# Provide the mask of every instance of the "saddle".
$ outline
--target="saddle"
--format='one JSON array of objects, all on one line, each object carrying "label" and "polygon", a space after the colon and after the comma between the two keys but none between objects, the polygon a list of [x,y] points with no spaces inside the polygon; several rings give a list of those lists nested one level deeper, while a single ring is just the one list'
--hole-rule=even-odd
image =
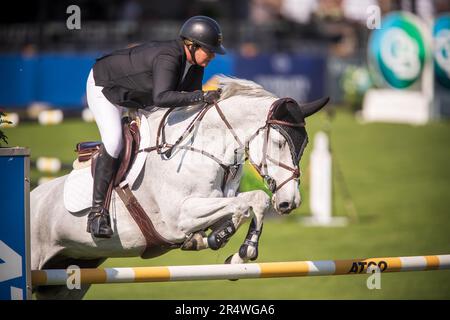
[{"label": "saddle", "polygon": [[[138,123],[136,119],[131,120],[129,117],[124,117],[122,120],[124,146],[119,157],[119,167],[112,182],[112,187],[116,187],[121,183],[133,164],[140,144],[140,136]],[[84,163],[91,160],[91,171],[93,177],[94,175],[96,161],[100,147],[102,146],[102,142],[98,141],[89,141],[87,142],[81,142],[76,145],[77,159],[80,164]]]}]

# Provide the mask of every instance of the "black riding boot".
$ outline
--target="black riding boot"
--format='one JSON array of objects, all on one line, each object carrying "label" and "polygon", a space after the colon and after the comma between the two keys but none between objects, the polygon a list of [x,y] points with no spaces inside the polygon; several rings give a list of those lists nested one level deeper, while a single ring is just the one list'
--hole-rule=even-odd
[{"label": "black riding boot", "polygon": [[109,185],[114,175],[118,161],[117,159],[112,157],[107,153],[103,145],[99,150],[99,154],[96,161],[94,177],[93,202],[91,210],[88,216],[87,231],[97,238],[110,238],[113,233],[111,226],[110,217],[109,213],[105,207],[105,199],[107,195]]}]

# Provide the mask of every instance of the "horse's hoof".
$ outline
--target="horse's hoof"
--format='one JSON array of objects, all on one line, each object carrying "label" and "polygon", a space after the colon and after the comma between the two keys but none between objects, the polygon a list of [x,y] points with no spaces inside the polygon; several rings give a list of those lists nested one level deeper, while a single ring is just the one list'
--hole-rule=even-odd
[{"label": "horse's hoof", "polygon": [[241,257],[245,257],[251,261],[253,261],[257,259],[258,255],[258,244],[256,243],[252,244],[254,245],[242,244],[239,250],[239,256]]},{"label": "horse's hoof", "polygon": [[181,250],[199,250],[206,249],[207,247],[204,242],[204,238],[208,237],[204,231],[200,231],[192,234],[185,241],[181,246]]},{"label": "horse's hoof", "polygon": [[232,259],[233,255],[230,255],[225,261],[224,263],[227,264],[231,264]]}]

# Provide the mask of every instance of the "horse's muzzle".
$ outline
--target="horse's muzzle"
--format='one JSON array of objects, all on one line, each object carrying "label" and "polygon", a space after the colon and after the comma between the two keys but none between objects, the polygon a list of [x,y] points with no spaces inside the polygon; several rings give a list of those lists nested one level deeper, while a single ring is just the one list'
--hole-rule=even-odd
[{"label": "horse's muzzle", "polygon": [[290,213],[292,211],[300,206],[301,202],[301,198],[299,194],[292,198],[291,197],[280,194],[274,194],[271,200],[273,209],[280,215],[286,215]]},{"label": "horse's muzzle", "polygon": [[291,203],[286,201],[283,202],[279,203],[276,207],[276,211],[280,214],[284,215],[285,214],[289,214],[294,208],[296,206]]},{"label": "horse's muzzle", "polygon": [[288,214],[293,210],[298,207],[295,201],[289,202],[290,201],[285,201],[277,202],[275,197],[276,196],[272,197],[272,205],[274,210],[280,215],[284,215]]}]

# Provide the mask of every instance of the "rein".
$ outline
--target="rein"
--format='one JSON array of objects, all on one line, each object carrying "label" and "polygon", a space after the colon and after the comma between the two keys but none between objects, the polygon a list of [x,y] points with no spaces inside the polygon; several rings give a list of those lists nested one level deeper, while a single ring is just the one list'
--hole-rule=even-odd
[{"label": "rein", "polygon": [[[175,148],[196,152],[208,157],[219,164],[224,170],[224,176],[221,186],[223,190],[227,182],[235,177],[241,165],[242,149],[244,152],[244,162],[248,159],[250,163],[255,169],[266,184],[268,188],[273,194],[282,188],[285,184],[291,180],[297,180],[300,176],[300,172],[298,165],[294,168],[274,159],[267,154],[267,150],[270,128],[274,125],[297,127],[303,127],[305,123],[294,123],[272,119],[273,114],[280,101],[284,101],[290,98],[276,100],[272,105],[270,109],[264,126],[258,129],[250,138],[245,145],[241,141],[219,106],[215,100],[213,104],[205,103],[200,112],[194,118],[182,134],[174,144],[167,143],[165,137],[165,122],[170,113],[175,109],[174,107],[165,112],[159,124],[157,133],[156,146],[146,148],[138,150],[138,152],[150,152],[155,151],[159,154],[164,154],[165,157],[169,158]],[[228,165],[210,153],[203,150],[188,146],[181,146],[179,145],[194,129],[199,124],[206,113],[214,106],[221,119],[232,134],[239,147],[234,150],[234,162]],[[263,130],[265,130],[265,137],[263,147],[263,158],[259,166],[251,159],[249,151],[249,143]],[[284,169],[293,172],[290,177],[277,186],[275,180],[269,176],[267,166],[267,160]]]}]

